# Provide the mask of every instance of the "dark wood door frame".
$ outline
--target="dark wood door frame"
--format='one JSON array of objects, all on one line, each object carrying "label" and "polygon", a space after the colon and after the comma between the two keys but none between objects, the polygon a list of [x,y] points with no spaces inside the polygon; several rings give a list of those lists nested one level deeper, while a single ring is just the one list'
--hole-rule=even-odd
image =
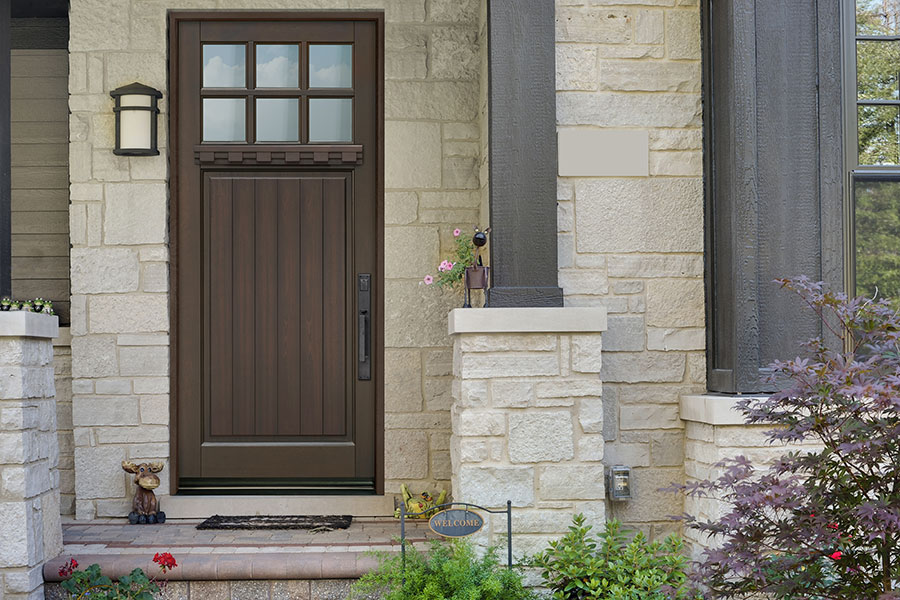
[{"label": "dark wood door frame", "polygon": [[[377,292],[372,297],[372,323],[384,323],[384,300],[383,296],[384,264],[384,70],[383,58],[384,38],[384,11],[255,11],[170,11],[168,15],[169,33],[169,62],[168,66],[170,199],[169,221],[170,299],[170,380],[173,384],[170,388],[170,476],[172,493],[178,493],[178,461],[174,459],[178,452],[178,389],[175,384],[179,371],[178,340],[180,334],[177,307],[179,267],[178,228],[178,212],[179,166],[194,162],[193,152],[183,152],[179,155],[179,147],[192,149],[195,140],[181,139],[177,111],[179,69],[192,71],[199,76],[200,65],[176,65],[171,58],[179,55],[178,49],[180,28],[204,21],[338,21],[374,22],[377,46],[380,50],[375,77],[377,105],[377,148],[367,149],[363,160],[376,162],[376,183],[375,187],[377,254],[374,274]],[[372,383],[375,388],[375,494],[384,494],[384,429],[383,352],[374,352],[372,368]],[[372,348],[384,348],[383,326],[372,327]]]}]

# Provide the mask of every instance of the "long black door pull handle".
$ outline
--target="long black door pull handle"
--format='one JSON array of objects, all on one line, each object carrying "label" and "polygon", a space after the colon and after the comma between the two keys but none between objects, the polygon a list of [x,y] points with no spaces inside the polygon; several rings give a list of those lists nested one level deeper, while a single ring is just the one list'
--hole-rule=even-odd
[{"label": "long black door pull handle", "polygon": [[358,274],[358,296],[357,301],[358,319],[357,324],[358,330],[357,340],[358,376],[358,380],[371,380],[371,340],[372,336],[371,329],[371,274]]}]

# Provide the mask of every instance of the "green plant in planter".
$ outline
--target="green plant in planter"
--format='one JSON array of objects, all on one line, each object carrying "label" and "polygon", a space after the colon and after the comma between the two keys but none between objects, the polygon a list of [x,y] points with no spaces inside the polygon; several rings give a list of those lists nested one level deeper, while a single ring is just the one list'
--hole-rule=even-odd
[{"label": "green plant in planter", "polygon": [[[158,582],[156,577],[148,577],[140,567],[133,570],[129,575],[121,577],[117,582],[102,574],[99,565],[93,564],[84,570],[77,570],[78,562],[74,559],[70,559],[59,570],[59,575],[66,578],[60,584],[68,598],[75,600],[89,599],[94,600],[152,600],[166,587],[166,582]],[[174,557],[169,552],[154,554],[153,562],[158,564],[161,576],[178,566]]]},{"label": "green plant in planter", "polygon": [[379,568],[364,575],[352,588],[351,598],[357,599],[380,594],[381,600],[437,600],[441,599],[504,600],[531,600],[536,596],[524,586],[521,573],[500,564],[495,549],[490,549],[480,558],[471,543],[462,538],[446,543],[434,541],[427,552],[420,552],[407,544],[405,572],[400,555],[383,553],[376,553],[380,560]]},{"label": "green plant in planter", "polygon": [[688,559],[683,553],[683,541],[673,534],[662,541],[649,542],[640,531],[629,541],[619,522],[614,520],[608,522],[603,532],[596,539],[591,533],[592,526],[586,524],[584,515],[579,514],[574,517],[568,533],[559,540],[551,541],[548,548],[531,559],[532,564],[541,569],[543,578],[554,599],[561,600],[599,599],[620,600],[685,600],[703,597],[689,587],[687,573]]},{"label": "green plant in planter", "polygon": [[438,276],[427,275],[424,280],[425,284],[430,285],[435,282],[439,287],[454,287],[462,281],[464,276],[466,267],[475,266],[475,246],[471,237],[461,235],[461,230],[458,228],[453,231],[455,247],[453,253],[452,260],[444,260],[438,267]]}]

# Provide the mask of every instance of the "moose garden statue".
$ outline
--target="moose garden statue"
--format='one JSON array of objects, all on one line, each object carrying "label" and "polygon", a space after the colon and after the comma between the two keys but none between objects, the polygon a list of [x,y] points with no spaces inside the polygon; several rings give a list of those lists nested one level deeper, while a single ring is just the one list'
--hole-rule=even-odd
[{"label": "moose garden statue", "polygon": [[133,501],[133,510],[128,516],[130,524],[147,524],[164,523],[166,519],[165,513],[159,510],[158,501],[153,490],[160,485],[160,480],[156,474],[163,470],[164,464],[159,462],[138,464],[128,461],[122,461],[122,469],[135,475],[134,482],[137,486]]}]

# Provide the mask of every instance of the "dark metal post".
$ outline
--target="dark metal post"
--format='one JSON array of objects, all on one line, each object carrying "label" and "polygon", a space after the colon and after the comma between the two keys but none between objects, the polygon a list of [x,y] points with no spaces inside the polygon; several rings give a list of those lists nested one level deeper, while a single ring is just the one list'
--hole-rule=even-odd
[{"label": "dark metal post", "polygon": [[512,530],[511,507],[511,500],[507,500],[507,531],[508,553],[508,569],[512,569]]},{"label": "dark metal post", "polygon": [[0,296],[11,296],[11,99],[11,0],[0,0]]},{"label": "dark metal post", "polygon": [[406,513],[404,501],[401,505],[401,546],[402,568],[402,586],[405,591],[405,572],[406,562],[405,539],[405,519]]}]

